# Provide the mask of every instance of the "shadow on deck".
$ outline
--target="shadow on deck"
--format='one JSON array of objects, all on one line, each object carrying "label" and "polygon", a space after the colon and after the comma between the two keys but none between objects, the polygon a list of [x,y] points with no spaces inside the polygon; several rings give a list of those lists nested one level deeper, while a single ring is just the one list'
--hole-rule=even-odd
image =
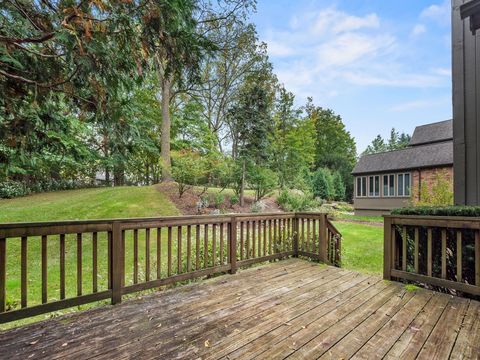
[{"label": "shadow on deck", "polygon": [[406,291],[403,284],[383,281],[380,277],[367,275],[297,259],[289,259],[260,267],[244,270],[233,276],[228,275],[127,301],[115,306],[106,306],[49,320],[0,333],[0,357],[8,359],[113,358],[156,358],[160,359],[181,358],[226,359],[243,358],[332,358],[337,359],[354,358],[477,358],[480,353],[480,302],[446,295],[426,290]]}]

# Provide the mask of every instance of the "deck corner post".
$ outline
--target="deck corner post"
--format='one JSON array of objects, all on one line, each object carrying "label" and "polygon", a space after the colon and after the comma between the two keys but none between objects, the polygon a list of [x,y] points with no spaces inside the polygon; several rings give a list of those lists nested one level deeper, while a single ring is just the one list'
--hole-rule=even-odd
[{"label": "deck corner post", "polygon": [[295,213],[294,222],[294,227],[293,246],[293,250],[294,252],[293,257],[298,257],[299,253],[299,214],[297,213]]},{"label": "deck corner post", "polygon": [[112,294],[111,301],[112,305],[116,304],[121,303],[122,299],[122,293],[123,265],[123,261],[122,261],[124,254],[123,255],[122,236],[121,225],[118,221],[112,223],[112,234],[111,265],[111,274]]},{"label": "deck corner post", "polygon": [[320,215],[319,239],[319,253],[320,261],[324,263],[328,262],[327,253],[327,214],[325,213]]},{"label": "deck corner post", "polygon": [[236,245],[237,239],[236,240],[237,234],[237,221],[236,217],[232,217],[230,222],[229,225],[229,260],[231,267],[230,271],[228,272],[231,274],[235,274],[237,270],[237,243]]},{"label": "deck corner post", "polygon": [[390,217],[384,216],[384,272],[384,280],[391,280],[392,258],[391,259],[392,253],[392,220]]}]

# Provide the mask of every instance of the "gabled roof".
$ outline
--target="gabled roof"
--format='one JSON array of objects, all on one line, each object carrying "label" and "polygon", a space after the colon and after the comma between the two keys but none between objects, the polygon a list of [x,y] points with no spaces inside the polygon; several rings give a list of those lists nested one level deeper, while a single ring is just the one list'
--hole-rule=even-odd
[{"label": "gabled roof", "polygon": [[416,127],[409,145],[414,146],[439,142],[453,140],[453,124],[452,120],[447,120],[445,121],[428,124]]},{"label": "gabled roof", "polygon": [[453,141],[436,143],[409,147],[404,149],[362,156],[354,168],[352,174],[357,175],[361,174],[385,172],[408,170],[422,168],[445,166],[449,166],[453,165]]}]

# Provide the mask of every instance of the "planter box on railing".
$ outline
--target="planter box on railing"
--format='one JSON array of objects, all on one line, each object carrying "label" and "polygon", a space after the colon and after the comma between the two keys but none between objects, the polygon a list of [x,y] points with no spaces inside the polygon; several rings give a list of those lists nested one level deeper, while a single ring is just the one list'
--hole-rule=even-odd
[{"label": "planter box on railing", "polygon": [[[189,216],[154,218],[0,224],[0,323],[6,322],[105,299],[111,299],[112,305],[121,302],[122,295],[223,272],[235,273],[238,267],[293,256],[305,256],[334,265],[340,265],[341,235],[330,222],[325,214],[311,213],[272,213],[268,214],[241,214],[210,216]],[[28,287],[33,282],[41,283],[40,294],[32,294]]]},{"label": "planter box on railing", "polygon": [[455,290],[465,293],[476,295],[480,295],[480,218],[464,217],[388,215],[384,217],[384,278],[388,280],[394,278],[407,280]]}]

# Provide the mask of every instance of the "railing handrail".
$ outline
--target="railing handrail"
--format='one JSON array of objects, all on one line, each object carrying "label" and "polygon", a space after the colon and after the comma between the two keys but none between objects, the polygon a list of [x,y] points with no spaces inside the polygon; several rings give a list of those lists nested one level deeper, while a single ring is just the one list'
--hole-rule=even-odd
[{"label": "railing handrail", "polygon": [[[336,228],[330,222],[325,213],[305,212],[270,212],[266,213],[237,213],[214,215],[196,215],[82,220],[6,223],[0,225],[0,323],[15,320],[69,307],[109,298],[113,304],[120,303],[124,294],[227,271],[234,274],[238,267],[293,256],[305,256],[335,265],[340,263],[341,237]],[[7,250],[6,243],[16,240],[21,247],[21,308],[6,312]],[[28,284],[27,274],[30,270],[27,259],[27,249],[31,241],[39,241],[33,238],[40,236],[42,304],[28,305]],[[47,241],[50,236],[59,243],[60,257],[60,300],[48,300],[48,269],[49,255]],[[66,240],[76,242],[77,284],[77,296],[66,297],[65,259]],[[84,294],[82,259],[82,241],[91,242],[92,260],[92,293]],[[98,272],[97,267],[98,259],[97,248],[99,243],[107,254],[102,256],[107,260],[107,283],[105,291],[97,287]],[[134,247],[133,261],[134,267],[133,284],[125,284],[127,231],[130,246]],[[145,279],[138,282],[139,253],[138,244],[139,240],[145,243]],[[151,270],[150,258],[156,256],[156,274]],[[150,242],[156,242],[156,254],[150,251]],[[161,250],[169,253],[167,258],[164,253],[162,261]],[[138,238],[140,230],[145,237]]]}]

